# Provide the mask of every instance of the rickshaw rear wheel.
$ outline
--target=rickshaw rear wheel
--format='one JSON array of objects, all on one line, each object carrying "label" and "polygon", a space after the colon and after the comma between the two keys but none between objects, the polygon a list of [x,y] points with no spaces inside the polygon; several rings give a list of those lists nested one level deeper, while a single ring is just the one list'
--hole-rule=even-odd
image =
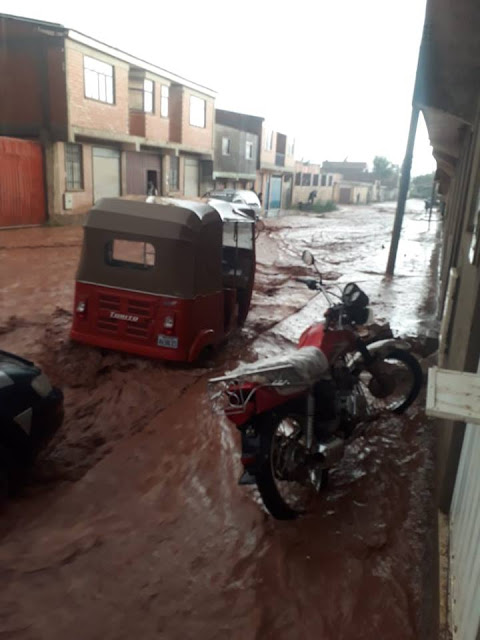
[{"label": "rickshaw rear wheel", "polygon": [[194,364],[204,367],[206,367],[213,363],[212,361],[215,355],[215,347],[212,345],[206,345],[201,351]]}]

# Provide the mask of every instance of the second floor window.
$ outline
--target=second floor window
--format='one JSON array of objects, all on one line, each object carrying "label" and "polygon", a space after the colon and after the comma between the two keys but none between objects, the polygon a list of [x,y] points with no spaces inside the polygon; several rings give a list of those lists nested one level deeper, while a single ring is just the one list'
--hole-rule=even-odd
[{"label": "second floor window", "polygon": [[153,113],[154,109],[154,85],[153,81],[144,78],[143,87],[143,108],[144,112],[149,113]]},{"label": "second floor window", "polygon": [[319,182],[319,175],[317,174],[316,173],[313,177],[313,186],[318,186]]},{"label": "second floor window", "polygon": [[231,142],[230,138],[226,137],[222,137],[222,155],[226,156],[230,155]]},{"label": "second floor window", "polygon": [[129,78],[129,107],[134,110],[149,113],[154,113],[154,82],[151,80],[143,78],[134,78]]},{"label": "second floor window", "polygon": [[300,186],[301,184],[301,176],[302,176],[301,172],[297,172],[295,176],[295,184],[296,186]]},{"label": "second floor window", "polygon": [[78,144],[66,143],[65,146],[65,160],[66,182],[66,191],[72,191],[83,190],[83,173],[82,150],[82,146]]},{"label": "second floor window", "polygon": [[113,66],[88,56],[84,56],[84,81],[85,97],[110,104],[114,104],[114,87]]},{"label": "second floor window", "polygon": [[311,184],[311,174],[307,173],[303,174],[302,175],[302,186],[310,186]]},{"label": "second floor window", "polygon": [[323,174],[321,176],[321,186],[326,186],[327,175]]},{"label": "second floor window", "polygon": [[198,127],[205,128],[206,124],[206,102],[202,99],[195,96],[190,96],[190,120],[189,118],[190,125]]},{"label": "second floor window", "polygon": [[328,186],[332,186],[333,178],[333,176],[329,175],[328,178]]},{"label": "second floor window", "polygon": [[169,187],[171,191],[177,191],[179,187],[179,157],[175,156],[170,156],[170,183]]},{"label": "second floor window", "polygon": [[253,142],[249,141],[247,141],[246,144],[246,159],[253,159]]},{"label": "second floor window", "polygon": [[264,149],[268,151],[273,149],[273,131],[267,131],[265,137],[265,142]]},{"label": "second floor window", "polygon": [[169,87],[165,85],[161,85],[161,101],[160,116],[167,118],[169,115]]}]

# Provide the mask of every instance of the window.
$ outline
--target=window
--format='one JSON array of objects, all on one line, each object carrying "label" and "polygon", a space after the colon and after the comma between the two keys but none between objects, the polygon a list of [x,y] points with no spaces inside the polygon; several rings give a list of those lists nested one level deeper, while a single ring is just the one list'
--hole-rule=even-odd
[{"label": "window", "polygon": [[198,127],[205,128],[206,124],[206,102],[202,99],[195,96],[190,96],[190,125]]},{"label": "window", "polygon": [[179,188],[179,156],[170,156],[170,181],[169,189],[176,192]]},{"label": "window", "polygon": [[147,113],[154,113],[154,85],[153,81],[144,78],[134,77],[129,77],[129,107],[134,110],[141,111]]},{"label": "window", "polygon": [[114,104],[113,66],[90,57],[84,55],[84,81],[85,97],[111,104]]},{"label": "window", "polygon": [[106,263],[112,266],[116,266],[139,269],[150,269],[154,267],[155,263],[155,250],[152,244],[147,242],[115,239],[106,245]]},{"label": "window", "polygon": [[321,186],[326,186],[327,176],[324,174],[322,174],[321,177]]},{"label": "window", "polygon": [[331,176],[330,174],[328,177],[328,186],[332,186],[333,178],[332,174]]},{"label": "window", "polygon": [[302,186],[310,186],[311,184],[311,174],[307,173],[303,174],[302,175]]},{"label": "window", "polygon": [[154,85],[153,81],[144,78],[143,95],[143,108],[144,112],[149,113],[154,113]]},{"label": "window", "polygon": [[231,142],[230,138],[226,137],[222,137],[222,155],[225,156],[231,155],[230,154]]},{"label": "window", "polygon": [[161,85],[161,100],[160,113],[161,117],[167,118],[169,115],[169,87],[165,85]]},{"label": "window", "polygon": [[68,191],[83,190],[83,169],[82,146],[78,144],[66,143],[65,146],[65,159],[66,181],[66,190]]},{"label": "window", "polygon": [[267,129],[265,137],[265,142],[264,146],[265,150],[272,150],[273,148],[273,131]]},{"label": "window", "polygon": [[253,142],[249,141],[247,141],[246,144],[246,149],[245,156],[246,154],[246,159],[253,159]]},{"label": "window", "polygon": [[313,186],[318,186],[319,182],[319,176],[320,175],[316,174],[314,175],[313,176]]},{"label": "window", "polygon": [[295,176],[295,184],[296,186],[300,186],[301,182],[301,172],[297,172]]}]

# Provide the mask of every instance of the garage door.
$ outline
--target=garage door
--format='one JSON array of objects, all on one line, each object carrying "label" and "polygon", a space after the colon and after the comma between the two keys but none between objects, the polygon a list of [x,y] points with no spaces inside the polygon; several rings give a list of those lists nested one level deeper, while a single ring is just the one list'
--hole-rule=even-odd
[{"label": "garage door", "polygon": [[120,153],[118,150],[102,147],[93,147],[93,174],[94,196],[94,202],[97,202],[100,198],[107,197],[115,197],[120,195]]},{"label": "garage door", "polygon": [[340,188],[339,201],[340,203],[345,204],[349,204],[351,201],[351,189],[349,188]]},{"label": "garage door", "polygon": [[3,137],[0,140],[0,227],[42,224],[46,219],[43,158],[41,145],[33,142]]},{"label": "garage door", "polygon": [[191,158],[185,158],[184,173],[184,196],[199,196],[199,164],[198,160]]}]

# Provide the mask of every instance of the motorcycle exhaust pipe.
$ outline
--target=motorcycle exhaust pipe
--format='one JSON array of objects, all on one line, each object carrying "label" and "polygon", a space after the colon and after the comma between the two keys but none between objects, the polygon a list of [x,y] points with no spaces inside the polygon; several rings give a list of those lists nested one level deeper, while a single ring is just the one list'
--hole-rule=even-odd
[{"label": "motorcycle exhaust pipe", "polygon": [[328,441],[319,444],[318,452],[322,458],[322,462],[326,467],[330,467],[341,460],[344,454],[345,446],[345,441],[341,438],[335,437]]}]

